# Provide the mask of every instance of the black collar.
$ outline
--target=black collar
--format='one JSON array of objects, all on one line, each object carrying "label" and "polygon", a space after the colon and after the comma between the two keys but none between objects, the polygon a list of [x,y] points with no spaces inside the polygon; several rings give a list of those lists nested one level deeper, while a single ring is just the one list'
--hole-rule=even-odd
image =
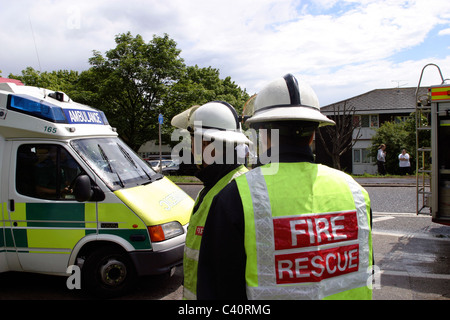
[{"label": "black collar", "polygon": [[239,167],[239,164],[211,164],[201,169],[194,175],[203,182],[204,186],[208,189],[214,186],[220,179],[233,170]]},{"label": "black collar", "polygon": [[310,147],[309,146],[299,147],[287,145],[283,145],[279,147],[279,154],[278,159],[271,159],[271,155],[273,151],[272,149],[268,149],[268,151],[262,156],[258,157],[257,167],[266,163],[260,163],[260,160],[266,161],[287,162],[287,163],[292,162],[307,162],[314,163],[315,161],[314,156]]}]

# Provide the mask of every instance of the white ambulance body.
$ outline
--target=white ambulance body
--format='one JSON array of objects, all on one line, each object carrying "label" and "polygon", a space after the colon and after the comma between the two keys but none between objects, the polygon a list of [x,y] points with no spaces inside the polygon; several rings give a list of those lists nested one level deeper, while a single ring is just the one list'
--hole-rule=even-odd
[{"label": "white ambulance body", "polygon": [[73,102],[64,93],[10,83],[0,83],[0,200],[1,205],[0,226],[0,272],[13,271],[33,272],[68,276],[67,270],[75,266],[81,268],[82,285],[100,294],[113,295],[123,293],[137,276],[169,272],[182,262],[186,230],[194,201],[177,186],[161,175],[156,173],[125,144],[120,139],[101,111]]}]

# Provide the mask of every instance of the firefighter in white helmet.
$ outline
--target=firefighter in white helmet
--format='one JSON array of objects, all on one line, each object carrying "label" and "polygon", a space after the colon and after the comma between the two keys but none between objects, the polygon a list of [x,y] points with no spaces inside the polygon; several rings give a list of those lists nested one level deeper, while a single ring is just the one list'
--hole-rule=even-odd
[{"label": "firefighter in white helmet", "polygon": [[372,264],[372,248],[370,224],[370,202],[367,192],[354,180],[343,172],[315,163],[310,146],[315,131],[319,126],[335,124],[332,120],[321,114],[316,94],[307,84],[299,81],[293,75],[289,74],[268,84],[255,96],[253,115],[246,121],[263,136],[261,129],[268,131],[263,148],[268,154],[275,150],[279,153],[277,163],[264,163],[228,184],[215,198],[211,206],[202,240],[198,271],[198,299],[371,299],[371,291],[367,286],[369,276],[368,269]]},{"label": "firefighter in white helmet", "polygon": [[172,125],[187,130],[191,133],[191,147],[195,162],[200,169],[195,176],[203,182],[204,187],[198,194],[190,220],[187,234],[183,264],[184,272],[184,283],[183,298],[189,300],[196,300],[197,271],[199,252],[204,226],[211,203],[215,195],[233,179],[248,171],[244,165],[237,164],[235,148],[237,144],[250,144],[249,140],[242,132],[236,111],[230,104],[222,101],[213,101],[200,106],[195,106],[176,116],[172,120]]}]

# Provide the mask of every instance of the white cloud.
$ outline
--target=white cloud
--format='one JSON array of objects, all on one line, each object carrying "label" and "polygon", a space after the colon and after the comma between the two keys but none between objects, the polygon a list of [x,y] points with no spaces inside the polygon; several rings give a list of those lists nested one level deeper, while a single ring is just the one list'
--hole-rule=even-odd
[{"label": "white cloud", "polygon": [[438,34],[442,36],[446,35],[450,35],[450,28],[448,28],[446,29],[440,30]]},{"label": "white cloud", "polygon": [[[306,1],[302,0],[197,0],[193,1],[175,0],[130,0],[126,2],[106,0],[80,0],[75,2],[66,0],[30,0],[12,1],[0,0],[0,38],[2,42],[0,53],[0,68],[4,76],[10,73],[20,73],[27,65],[38,69],[37,58],[30,26],[31,21],[43,71],[61,69],[86,70],[93,50],[104,52],[114,47],[114,35],[130,31],[134,35],[139,33],[149,42],[154,34],[159,35],[166,33],[177,42],[182,56],[188,65],[210,66],[220,69],[222,77],[229,76],[239,85],[252,93],[256,91],[265,83],[288,72],[301,76],[311,82],[323,104],[329,103],[381,87],[392,87],[396,85],[392,80],[403,80],[410,86],[416,86],[421,69],[428,62],[442,63],[442,67],[449,65],[449,52],[436,53],[437,58],[425,56],[420,51],[422,43],[433,33],[443,36],[450,35],[450,8],[445,0],[418,0],[414,1],[390,0],[339,1],[335,0]],[[414,52],[417,61],[395,61],[395,53]]]}]

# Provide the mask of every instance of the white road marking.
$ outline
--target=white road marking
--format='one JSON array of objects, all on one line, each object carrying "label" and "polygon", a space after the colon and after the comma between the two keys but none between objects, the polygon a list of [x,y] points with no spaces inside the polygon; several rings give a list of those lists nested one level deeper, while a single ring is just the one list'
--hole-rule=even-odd
[{"label": "white road marking", "polygon": [[385,217],[381,216],[383,217],[373,218],[373,222],[385,221],[386,220],[395,219],[395,217],[387,216],[383,216]]},{"label": "white road marking", "polygon": [[431,273],[413,272],[400,271],[390,270],[381,270],[380,273],[382,274],[396,276],[404,276],[418,278],[435,279],[450,280],[450,274],[435,274]]}]

